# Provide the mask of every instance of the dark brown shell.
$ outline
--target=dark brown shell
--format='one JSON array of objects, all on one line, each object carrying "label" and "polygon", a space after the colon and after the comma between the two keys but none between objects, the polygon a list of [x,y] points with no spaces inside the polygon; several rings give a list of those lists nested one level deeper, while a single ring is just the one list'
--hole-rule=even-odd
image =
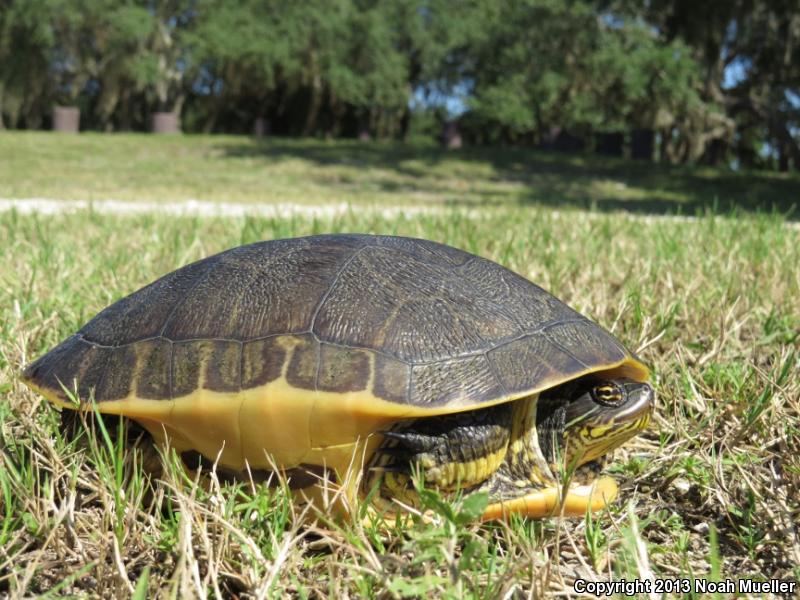
[{"label": "dark brown shell", "polygon": [[79,396],[103,402],[133,395],[146,399],[170,399],[185,395],[200,387],[229,393],[262,385],[283,376],[295,388],[344,393],[368,388],[378,398],[423,407],[476,405],[518,395],[591,372],[628,363],[645,369],[612,335],[531,282],[493,262],[438,243],[399,237],[356,235],[329,235],[263,242],[235,248],[178,269],[103,310],[74,335],[26,368],[23,379],[63,399],[62,384],[69,388],[77,380]]}]

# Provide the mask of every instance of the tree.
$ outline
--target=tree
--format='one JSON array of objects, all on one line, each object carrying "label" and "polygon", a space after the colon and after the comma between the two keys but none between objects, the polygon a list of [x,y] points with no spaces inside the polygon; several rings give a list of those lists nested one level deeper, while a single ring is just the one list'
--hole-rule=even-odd
[{"label": "tree", "polygon": [[[703,79],[690,48],[679,39],[665,43],[652,28],[631,13],[599,11],[594,2],[564,3],[548,0],[500,3],[488,22],[486,36],[478,46],[474,66],[475,92],[471,107],[481,122],[498,124],[506,140],[526,139],[538,144],[550,140],[554,131],[565,129],[585,135],[594,131],[610,132],[631,128],[657,129],[672,143],[697,127],[696,119],[712,121],[723,113],[703,100],[699,92]],[[696,156],[687,150],[681,157]]]},{"label": "tree", "polygon": [[56,6],[55,0],[1,0],[0,5],[0,130],[3,126],[3,115],[7,119],[9,126],[15,128],[24,125],[30,128],[40,127],[44,112],[48,110],[53,90],[53,83],[49,69],[51,53],[55,43],[55,38],[49,22],[49,16]]},{"label": "tree", "polygon": [[[724,139],[707,136],[697,146],[705,146],[705,160],[711,160],[721,153],[714,150],[713,139],[721,139],[746,166],[768,166],[772,154],[777,154],[778,167],[785,170],[792,161],[796,168],[800,167],[798,139],[800,96],[800,3],[795,0],[775,0],[756,2],[749,0],[694,2],[687,0],[657,0],[649,2],[643,16],[658,29],[665,40],[681,39],[692,50],[696,60],[703,66],[704,84],[701,94],[704,100],[721,108],[730,120]],[[686,158],[695,159],[699,153],[695,152]],[[703,127],[695,127],[698,132],[702,135]]]}]

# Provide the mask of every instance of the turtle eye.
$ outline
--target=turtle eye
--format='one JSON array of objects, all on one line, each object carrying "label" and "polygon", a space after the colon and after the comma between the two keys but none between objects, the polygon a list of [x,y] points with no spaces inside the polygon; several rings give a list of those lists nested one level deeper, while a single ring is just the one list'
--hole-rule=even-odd
[{"label": "turtle eye", "polygon": [[612,382],[605,382],[595,386],[591,391],[592,398],[598,403],[605,406],[616,407],[624,403],[625,399],[625,394],[622,387]]}]

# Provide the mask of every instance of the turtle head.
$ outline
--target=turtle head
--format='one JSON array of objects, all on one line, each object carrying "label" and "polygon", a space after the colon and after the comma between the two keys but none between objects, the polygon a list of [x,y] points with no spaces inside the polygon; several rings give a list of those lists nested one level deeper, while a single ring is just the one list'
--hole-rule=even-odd
[{"label": "turtle head", "polygon": [[[371,459],[365,484],[369,490],[377,485],[377,498],[395,499],[411,505],[419,504],[410,475],[417,468],[425,483],[445,492],[459,490],[489,492],[490,504],[482,518],[492,519],[514,511],[538,518],[550,514],[564,500],[565,514],[580,515],[588,508],[597,509],[616,495],[616,485],[609,477],[596,479],[608,454],[644,428],[649,423],[654,394],[650,385],[627,379],[604,379],[589,377],[565,383],[541,394],[484,408],[399,422],[390,430],[382,432],[383,440]],[[561,487],[553,478],[565,465],[574,481],[565,497],[560,497]]]},{"label": "turtle head", "polygon": [[602,379],[588,378],[560,388],[557,394],[543,395],[537,408],[537,428],[540,444],[544,457],[555,470],[561,464],[572,470],[588,464],[596,465],[594,472],[598,471],[603,457],[645,428],[649,422],[654,399],[653,389],[649,384],[626,379]]}]

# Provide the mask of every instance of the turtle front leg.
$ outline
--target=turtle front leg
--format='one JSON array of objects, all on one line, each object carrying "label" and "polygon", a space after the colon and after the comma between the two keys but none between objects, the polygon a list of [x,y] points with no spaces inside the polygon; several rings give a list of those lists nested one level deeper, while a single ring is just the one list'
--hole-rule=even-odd
[{"label": "turtle front leg", "polygon": [[400,424],[391,431],[383,432],[384,441],[377,451],[371,467],[372,471],[382,476],[380,495],[407,500],[412,487],[411,474],[418,469],[424,478],[425,484],[446,491],[471,488],[485,481],[495,472],[505,459],[510,435],[512,408],[508,402],[488,409],[422,419]]}]

